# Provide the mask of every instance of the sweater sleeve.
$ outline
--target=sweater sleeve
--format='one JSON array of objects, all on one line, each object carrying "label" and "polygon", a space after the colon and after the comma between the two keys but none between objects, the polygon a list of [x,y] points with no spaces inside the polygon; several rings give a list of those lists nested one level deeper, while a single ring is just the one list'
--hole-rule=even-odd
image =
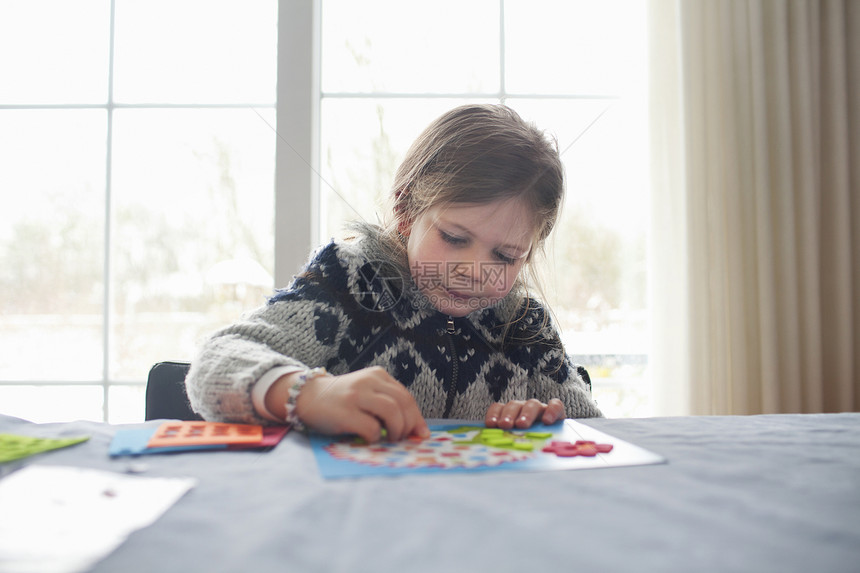
[{"label": "sweater sleeve", "polygon": [[186,379],[186,387],[191,407],[206,420],[261,424],[272,423],[257,412],[252,397],[252,388],[267,372],[279,367],[309,368],[326,365],[335,351],[334,339],[338,338],[343,329],[343,317],[331,293],[314,278],[337,271],[336,247],[330,244],[318,254],[287,290],[282,290],[265,305],[233,324],[216,332],[202,344]]},{"label": "sweater sleeve", "polygon": [[544,307],[536,304],[528,312],[520,336],[524,337],[533,368],[530,380],[532,387],[529,393],[543,403],[557,397],[564,403],[567,418],[576,418],[603,417],[603,415],[592,397],[590,377],[584,367],[574,364],[564,349],[559,333]]},{"label": "sweater sleeve", "polygon": [[563,359],[565,364],[564,369],[564,377],[557,381],[560,397],[565,406],[567,417],[576,418],[604,417],[592,396],[590,378],[585,368],[574,364],[566,354]]}]

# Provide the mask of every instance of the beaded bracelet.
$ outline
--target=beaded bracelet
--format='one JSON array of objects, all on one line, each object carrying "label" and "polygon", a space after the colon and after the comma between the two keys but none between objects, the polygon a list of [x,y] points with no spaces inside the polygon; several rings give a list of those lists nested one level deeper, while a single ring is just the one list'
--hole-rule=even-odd
[{"label": "beaded bracelet", "polygon": [[286,410],[286,415],[285,420],[293,429],[301,431],[306,428],[299,418],[295,411],[297,399],[302,388],[308,381],[328,374],[325,368],[319,367],[307,370],[298,375],[296,380],[290,388],[285,406]]}]

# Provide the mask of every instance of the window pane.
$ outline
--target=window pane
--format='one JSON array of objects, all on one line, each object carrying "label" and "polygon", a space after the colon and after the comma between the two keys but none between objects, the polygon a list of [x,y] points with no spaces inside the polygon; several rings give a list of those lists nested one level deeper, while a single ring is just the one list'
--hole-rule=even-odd
[{"label": "window pane", "polygon": [[411,143],[431,121],[447,110],[465,102],[460,100],[440,99],[326,99],[322,102],[321,119],[321,168],[322,180],[320,184],[322,225],[321,234],[324,240],[341,235],[345,222],[355,220],[376,223],[386,214],[386,202],[395,171]]},{"label": "window pane", "polygon": [[322,4],[322,90],[328,92],[495,93],[499,88],[499,17],[497,0],[439,0],[431,3],[407,2],[396,0],[380,0],[357,2],[350,0],[324,0]]},{"label": "window pane", "polygon": [[649,201],[645,114],[640,100],[508,100],[522,115],[557,135],[566,171],[567,193],[561,218],[547,245],[546,295],[558,319],[568,352],[587,368],[595,382],[595,396],[607,415],[646,415],[650,393],[647,387],[647,358],[650,342],[647,296],[647,244]]},{"label": "window pane", "polygon": [[96,385],[72,386],[49,385],[45,386],[25,386],[12,385],[8,386],[0,386],[0,402],[3,414],[22,418],[38,423],[60,422],[80,420],[102,421],[103,392],[101,387]]},{"label": "window pane", "polygon": [[145,413],[145,385],[113,385],[109,387],[108,398],[109,407],[108,422],[112,424],[117,424],[138,423],[144,421]]},{"label": "window pane", "polygon": [[274,184],[275,135],[273,110],[125,110],[115,112],[113,169],[111,337],[110,377],[122,380],[143,380],[154,362],[171,359],[190,359],[202,335],[210,333],[215,327],[234,321],[242,311],[259,306],[273,290]]},{"label": "window pane", "polygon": [[4,0],[0,5],[0,104],[87,103],[104,103],[107,99],[109,46],[110,2],[106,0],[24,0],[18,1]]},{"label": "window pane", "polygon": [[644,78],[646,46],[644,42],[646,2],[639,0],[622,0],[611,2],[587,0],[506,0],[505,6],[506,50],[506,86],[509,93],[539,94],[619,94],[627,91],[627,86]]},{"label": "window pane", "polygon": [[4,165],[0,173],[0,187],[3,191],[3,207],[0,211],[0,329],[0,378],[10,380],[95,380],[102,376],[102,336],[103,258],[106,112],[94,110],[1,110],[0,115],[0,154]]},{"label": "window pane", "polygon": [[114,94],[117,102],[202,103],[273,103],[275,99],[277,55],[277,0],[186,0],[179,2],[172,0],[116,0],[116,12]]}]

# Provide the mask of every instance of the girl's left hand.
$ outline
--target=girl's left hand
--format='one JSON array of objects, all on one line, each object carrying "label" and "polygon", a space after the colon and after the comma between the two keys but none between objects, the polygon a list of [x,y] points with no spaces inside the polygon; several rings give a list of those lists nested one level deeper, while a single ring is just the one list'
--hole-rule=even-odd
[{"label": "girl's left hand", "polygon": [[537,421],[550,425],[564,418],[565,412],[563,403],[558,399],[551,399],[547,405],[535,399],[531,399],[527,401],[511,401],[505,404],[497,402],[493,404],[488,408],[485,418],[485,424],[488,428],[497,427],[503,429],[511,429],[515,427],[520,429],[529,428]]}]

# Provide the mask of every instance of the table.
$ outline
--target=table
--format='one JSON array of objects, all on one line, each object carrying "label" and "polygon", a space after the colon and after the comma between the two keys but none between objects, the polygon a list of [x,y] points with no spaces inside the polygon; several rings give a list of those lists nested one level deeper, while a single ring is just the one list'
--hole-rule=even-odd
[{"label": "table", "polygon": [[[667,457],[668,464],[578,471],[415,475],[324,481],[319,475],[306,436],[292,432],[271,452],[201,452],[140,457],[148,467],[144,475],[195,477],[200,482],[153,525],[138,531],[92,570],[98,572],[250,572],[285,571],[332,572],[585,571],[860,572],[860,413],[837,414],[581,420],[588,425]],[[110,459],[106,452],[116,426],[86,422],[39,425],[0,415],[0,432],[50,437],[89,434],[92,438],[84,444],[0,466],[3,475],[28,464],[69,465],[125,472],[129,458]]]}]

